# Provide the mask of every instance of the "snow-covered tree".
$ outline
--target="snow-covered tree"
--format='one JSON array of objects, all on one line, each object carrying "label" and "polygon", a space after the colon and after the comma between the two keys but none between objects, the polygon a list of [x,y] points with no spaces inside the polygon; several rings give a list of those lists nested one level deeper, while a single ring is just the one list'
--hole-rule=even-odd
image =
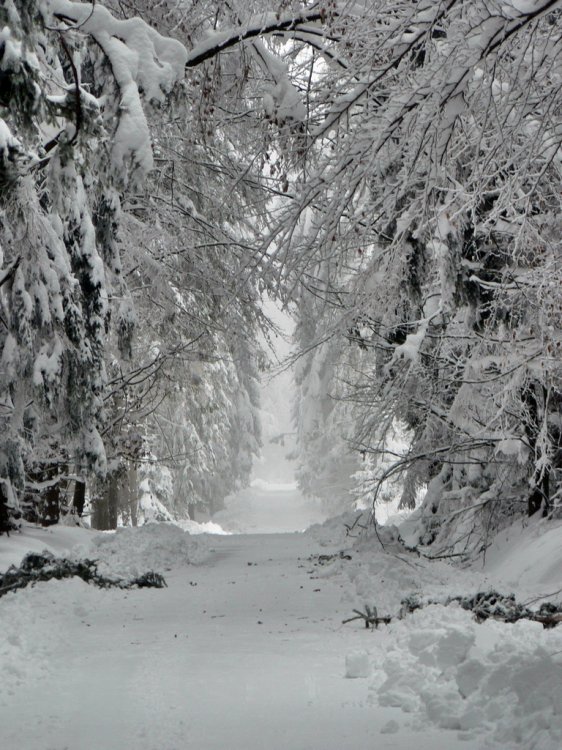
[{"label": "snow-covered tree", "polygon": [[[257,42],[258,35],[287,30],[318,17],[318,13],[263,15],[263,6],[217,10],[215,3],[201,3],[197,9],[180,8],[174,3],[149,4],[91,3],[62,0],[9,1],[2,7],[2,148],[5,209],[3,223],[3,302],[8,322],[3,343],[5,422],[2,468],[2,505],[15,504],[14,487],[21,495],[27,463],[28,489],[42,490],[59,482],[59,473],[73,472],[81,486],[77,508],[83,504],[85,473],[104,475],[109,462],[109,487],[123,460],[130,460],[129,444],[156,394],[162,398],[162,363],[177,355],[190,337],[210,336],[204,358],[218,375],[221,361],[231,360],[223,402],[213,396],[215,415],[199,437],[211,453],[225,449],[231,483],[248,473],[250,455],[256,447],[253,349],[238,337],[252,341],[257,297],[254,290],[261,264],[259,252],[250,246],[249,234],[262,223],[269,191],[263,191],[252,165],[263,149],[254,132],[261,121],[245,92],[251,88],[250,67],[266,73],[280,90],[269,95],[275,109],[296,96],[282,64]],[[175,333],[145,339],[143,361],[126,364],[132,353],[134,283],[146,284],[156,266],[164,280],[165,294],[195,319],[202,310],[199,323],[180,332],[181,346],[169,345]],[[136,268],[127,218],[135,216],[146,228],[161,214],[165,237],[186,229],[180,253],[190,255],[182,268],[173,267],[171,242],[157,260]],[[145,181],[154,164],[149,125],[151,105],[159,107],[186,70],[193,72],[161,117],[154,115],[160,137],[155,138],[157,171],[149,184]],[[21,258],[13,246],[24,208],[32,228]],[[228,429],[252,428],[247,441],[238,441]],[[187,45],[160,35],[153,26],[182,36]],[[181,407],[194,408],[187,423],[200,419],[193,398]],[[230,449],[216,427],[224,423]],[[149,392],[138,386],[146,372]],[[244,16],[248,24],[241,35],[239,26]],[[162,303],[156,294],[152,311]],[[221,407],[231,415],[219,417]]]},{"label": "snow-covered tree", "polygon": [[79,470],[103,475],[107,461],[100,432],[105,418],[102,396],[106,382],[105,349],[109,325],[119,332],[124,348],[130,329],[128,294],[121,270],[119,226],[122,190],[142,180],[153,164],[143,100],[159,102],[183,74],[186,54],[182,44],[162,37],[141,21],[117,21],[102,6],[55,0],[7,0],[0,9],[1,42],[0,49],[0,158],[1,164],[0,217],[2,334],[2,443],[0,447],[1,505],[15,506],[24,486],[26,469],[39,490],[58,481],[59,470],[70,462]]},{"label": "snow-covered tree", "polygon": [[[459,518],[468,519],[462,543],[479,546],[483,530],[513,511],[551,511],[560,500],[560,173],[560,5],[558,0],[465,0],[352,3],[251,2],[178,4],[172,0],[94,3],[59,0],[8,1],[1,10],[1,195],[3,391],[2,503],[12,502],[12,487],[22,489],[26,461],[35,489],[56,484],[60,471],[104,473],[108,456],[126,462],[139,434],[152,446],[160,432],[159,453],[192,455],[176,476],[198,499],[246,476],[257,438],[254,383],[260,291],[280,298],[300,315],[299,411],[303,482],[321,483],[326,437],[345,474],[361,463],[338,446],[374,457],[389,450],[384,434],[400,423],[412,436],[409,452],[374,465],[373,491],[402,474],[406,504],[428,482],[426,539],[452,539]],[[136,315],[143,329],[135,350],[130,343]],[[234,430],[250,435],[244,445]]]},{"label": "snow-covered tree", "polygon": [[429,481],[425,542],[440,538],[469,547],[481,545],[484,532],[512,512],[552,509],[560,498],[560,206],[561,184],[559,3],[553,2],[420,2],[397,4],[378,2],[335,10],[331,24],[334,55],[316,61],[319,94],[309,124],[309,146],[293,172],[293,197],[270,237],[275,257],[283,267],[286,295],[305,287],[342,305],[340,336],[351,336],[367,354],[350,398],[363,407],[355,432],[357,448],[375,454],[385,449],[380,430],[398,418],[414,434],[410,451],[372,479],[375,494],[385,480],[402,472],[410,501],[419,485]]}]

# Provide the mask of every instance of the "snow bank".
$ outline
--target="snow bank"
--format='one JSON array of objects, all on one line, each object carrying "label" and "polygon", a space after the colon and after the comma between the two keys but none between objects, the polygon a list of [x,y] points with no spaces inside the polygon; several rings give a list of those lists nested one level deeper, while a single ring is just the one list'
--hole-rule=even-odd
[{"label": "snow bank", "polygon": [[0,536],[0,572],[4,572],[12,565],[19,565],[25,555],[29,552],[41,552],[46,549],[59,557],[68,554],[69,550],[78,545],[88,545],[93,536],[99,533],[79,526],[66,526],[61,524],[48,527],[43,527],[24,522],[19,531],[12,532],[9,536]]},{"label": "snow bank", "polygon": [[368,522],[368,512],[359,510],[357,511],[348,511],[335,517],[330,518],[323,522],[309,527],[306,531],[306,535],[322,546],[330,546],[337,545],[350,546],[356,541],[357,535],[361,532],[361,528],[360,524],[364,524]]},{"label": "snow bank", "polygon": [[[316,572],[317,577],[339,577],[350,616],[353,609],[365,612],[365,605],[377,608],[379,616],[390,615],[394,618],[390,626],[381,626],[371,635],[367,633],[370,665],[373,674],[370,689],[373,704],[401,710],[413,729],[451,730],[470,747],[536,750],[559,750],[562,746],[562,627],[545,630],[540,623],[522,620],[512,625],[490,619],[481,624],[457,605],[430,605],[398,620],[401,600],[411,594],[442,600],[458,595],[464,596],[494,588],[506,594],[515,593],[517,600],[536,606],[547,598],[559,602],[562,592],[562,522],[536,519],[519,520],[496,537],[483,558],[461,567],[441,560],[432,561],[408,551],[401,541],[409,524],[399,527],[387,526],[361,531],[360,524],[364,523],[357,513],[348,513],[307,530],[307,535],[323,546],[336,545],[350,553],[344,557],[336,555]],[[346,658],[346,677],[362,676],[369,673],[364,654],[351,653]],[[381,733],[392,734],[400,729],[394,720],[381,727]],[[364,627],[361,623],[345,627]]]},{"label": "snow bank", "polygon": [[[343,543],[351,559],[336,557],[318,573],[319,577],[340,576],[349,610],[364,610],[365,604],[377,607],[379,615],[392,615],[393,622],[376,630],[368,644],[373,675],[370,691],[374,704],[401,709],[413,728],[435,727],[456,732],[459,739],[470,741],[470,747],[536,750],[559,750],[562,746],[562,627],[546,630],[538,623],[522,620],[512,625],[490,619],[481,624],[457,605],[430,605],[398,620],[401,599],[412,593],[439,599],[495,588],[507,594],[515,593],[518,601],[536,606],[547,598],[559,602],[562,591],[562,522],[537,519],[519,521],[497,536],[487,551],[485,560],[478,559],[470,566],[458,567],[443,561],[431,561],[406,550],[400,541],[403,529],[380,527],[378,537],[371,528],[355,540],[345,535],[345,525],[350,526],[357,516],[348,514],[307,532],[322,544]],[[393,734],[398,727],[389,724],[380,731]]]},{"label": "snow bank", "polygon": [[377,638],[378,652],[375,658],[384,676],[384,682],[372,687],[380,706],[397,707],[427,724],[458,731],[460,738],[497,742],[502,748],[523,747],[527,750],[554,750],[562,746],[562,630],[544,630],[540,624],[526,621],[510,625],[489,620],[482,624],[476,623],[471,614],[454,606],[445,607],[434,605],[414,613]]},{"label": "snow bank", "polygon": [[[44,582],[4,595],[0,601],[1,616],[0,661],[3,676],[0,682],[0,706],[4,696],[14,695],[42,678],[47,678],[58,669],[52,655],[61,648],[61,633],[76,631],[90,626],[94,614],[104,607],[110,610],[123,600],[124,594],[122,590],[102,589],[76,578]],[[0,538],[0,562],[5,569],[11,564],[19,564],[23,556],[30,550],[41,551],[48,548],[55,554],[72,558],[88,557],[98,560],[98,572],[109,577],[129,578],[151,570],[164,573],[173,566],[189,564],[196,565],[204,562],[211,556],[208,540],[202,536],[194,537],[174,525],[164,524],[148,524],[138,528],[123,528],[115,532],[93,532],[82,528],[54,527],[44,529],[26,525],[20,534]]]},{"label": "snow bank", "polygon": [[206,534],[225,535],[230,535],[232,532],[225,530],[219,524],[212,521],[203,522],[199,522],[189,519],[175,521],[174,523],[182,529],[192,535]]},{"label": "snow bank", "polygon": [[216,523],[200,524],[190,521],[184,521],[182,530],[177,524],[149,523],[139,527],[123,527],[114,532],[100,532],[78,527],[53,526],[46,529],[28,524],[24,524],[20,533],[14,533],[8,537],[0,537],[0,572],[5,571],[11,564],[19,565],[23,557],[30,551],[41,552],[46,549],[57,556],[65,556],[75,559],[87,557],[99,561],[98,569],[100,574],[112,577],[135,577],[149,570],[163,573],[176,565],[202,564],[210,557],[210,542],[204,537],[198,535],[206,533],[227,534]]},{"label": "snow bank", "polygon": [[512,589],[536,593],[541,590],[549,593],[562,588],[562,520],[547,521],[541,518],[532,518],[517,521],[497,535],[491,546],[487,551],[484,564],[476,564],[474,568],[481,567],[488,573]]},{"label": "snow bank", "polygon": [[154,523],[135,528],[131,527],[121,528],[114,532],[98,535],[93,538],[86,548],[75,548],[71,553],[77,557],[89,557],[98,560],[98,570],[102,575],[122,577],[134,577],[150,570],[163,573],[175,566],[188,564],[197,565],[206,562],[210,555],[210,545],[206,538],[199,536],[195,538],[174,524],[158,524]]}]

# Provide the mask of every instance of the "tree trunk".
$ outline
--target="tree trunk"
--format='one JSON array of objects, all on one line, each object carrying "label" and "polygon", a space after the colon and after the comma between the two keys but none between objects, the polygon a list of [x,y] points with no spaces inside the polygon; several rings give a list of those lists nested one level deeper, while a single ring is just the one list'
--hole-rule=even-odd
[{"label": "tree trunk", "polygon": [[74,512],[80,517],[82,517],[84,511],[85,499],[86,485],[84,481],[77,479],[75,483],[73,499],[73,504]]},{"label": "tree trunk", "polygon": [[91,524],[92,528],[99,530],[108,530],[109,528],[107,505],[107,498],[102,487],[98,487],[96,493],[92,499],[92,517]]},{"label": "tree trunk", "polygon": [[138,526],[138,487],[137,468],[135,464],[131,463],[129,466],[127,473],[127,498],[131,522],[134,527]]},{"label": "tree trunk", "polygon": [[113,530],[117,528],[117,524],[119,507],[119,496],[120,488],[119,475],[116,471],[98,486],[93,503],[92,527],[99,530]]},{"label": "tree trunk", "polygon": [[119,495],[120,485],[118,475],[116,474],[109,479],[107,491],[108,528],[112,530],[117,528],[119,504]]},{"label": "tree trunk", "polygon": [[[49,526],[58,523],[60,516],[60,504],[61,498],[60,485],[58,482],[47,489],[45,493],[42,495],[41,510],[41,522],[42,526]],[[52,474],[48,470],[47,475]],[[55,472],[58,473],[58,472],[55,468]]]},{"label": "tree trunk", "polygon": [[8,535],[13,526],[10,517],[8,505],[8,495],[6,489],[6,479],[0,479],[0,535],[4,533]]},{"label": "tree trunk", "polygon": [[67,473],[67,466],[46,461],[33,464],[27,470],[26,490],[24,496],[24,518],[31,523],[38,523],[45,527],[56,524],[60,519],[62,495],[60,477]]},{"label": "tree trunk", "polygon": [[542,451],[538,443],[541,426],[540,421],[545,418],[544,413],[547,393],[545,387],[536,383],[530,383],[523,391],[523,401],[527,407],[528,411],[527,417],[524,421],[525,430],[534,461],[533,485],[531,493],[528,499],[528,515],[531,516],[542,508],[543,516],[547,515],[550,504],[550,474],[548,469],[543,467],[539,472],[537,467],[542,457]]}]

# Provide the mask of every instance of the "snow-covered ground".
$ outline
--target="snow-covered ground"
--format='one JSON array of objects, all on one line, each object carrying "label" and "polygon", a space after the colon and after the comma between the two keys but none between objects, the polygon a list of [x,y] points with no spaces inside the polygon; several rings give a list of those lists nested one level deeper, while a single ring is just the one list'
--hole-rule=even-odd
[{"label": "snow-covered ground", "polygon": [[[172,525],[152,525],[105,534],[79,529],[25,529],[24,534],[0,538],[0,570],[30,549],[75,547],[73,554],[98,558],[102,571],[125,576],[153,568],[165,574],[168,589],[100,590],[75,579],[43,583],[0,598],[0,716],[0,747],[5,750],[325,750],[380,748],[399,750],[474,750],[495,749],[558,750],[562,747],[562,627],[548,631],[534,623],[478,623],[457,606],[430,606],[380,629],[368,632],[359,621],[341,625],[357,606],[376,605],[380,614],[395,614],[401,598],[408,593],[436,597],[494,587],[514,592],[525,601],[562,589],[562,523],[518,523],[488,551],[486,565],[463,571],[402,552],[387,534],[384,551],[372,537],[356,543],[344,534],[351,517],[316,525],[305,533],[190,534]],[[282,497],[268,497],[277,510],[264,503],[261,520],[255,517],[258,493],[285,493],[293,526],[311,511],[290,489],[255,488],[228,507],[232,527],[274,526],[275,513],[282,510]],[[351,557],[316,558],[343,550]]]},{"label": "snow-covered ground", "polygon": [[237,533],[281,533],[303,531],[313,524],[320,523],[325,520],[326,514],[320,502],[305,498],[293,483],[273,483],[260,479],[255,479],[251,486],[228,498],[225,509],[214,514],[213,518],[225,531]]},{"label": "snow-covered ground", "polygon": [[[406,726],[436,726],[449,731],[436,747],[449,748],[447,736],[453,735],[467,742],[467,747],[524,748],[528,750],[560,750],[562,746],[562,628],[546,630],[539,623],[523,620],[511,625],[492,620],[478,624],[470,613],[455,605],[430,605],[378,630],[369,653],[374,675],[370,692],[379,706],[399,707]],[[439,600],[493,590],[515,595],[518,602],[537,607],[545,600],[562,601],[562,523],[535,519],[516,522],[496,538],[484,560],[463,569],[442,561],[431,561],[409,554],[392,541],[392,533],[381,530],[384,551],[373,532],[348,549],[354,560],[335,559],[322,574],[343,583],[344,597],[350,608],[365,612],[365,605],[376,606],[379,616],[398,614],[402,598],[412,593],[422,600]],[[320,542],[334,537],[338,519],[310,531]]]}]

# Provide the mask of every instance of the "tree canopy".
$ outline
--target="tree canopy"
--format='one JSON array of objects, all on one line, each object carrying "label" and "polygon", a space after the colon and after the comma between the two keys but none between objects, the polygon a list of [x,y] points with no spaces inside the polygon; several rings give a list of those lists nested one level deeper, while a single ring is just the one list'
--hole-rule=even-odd
[{"label": "tree canopy", "polygon": [[[404,504],[411,504],[419,487],[429,485],[420,522],[420,541],[479,550],[487,532],[515,513],[559,510],[561,467],[561,61],[560,0],[416,0],[412,2],[231,2],[7,0],[0,10],[0,283],[2,368],[0,468],[4,508],[28,504],[35,511],[62,479],[96,478],[98,506],[127,483],[128,466],[167,465],[173,483],[153,477],[169,507],[180,513],[195,503],[216,503],[247,478],[260,441],[256,384],[261,353],[257,333],[268,331],[259,296],[268,292],[297,318],[297,424],[301,483],[310,493],[345,498],[359,471],[363,489],[375,502],[389,481],[401,490]],[[405,436],[405,449],[395,449],[396,430]]]}]

